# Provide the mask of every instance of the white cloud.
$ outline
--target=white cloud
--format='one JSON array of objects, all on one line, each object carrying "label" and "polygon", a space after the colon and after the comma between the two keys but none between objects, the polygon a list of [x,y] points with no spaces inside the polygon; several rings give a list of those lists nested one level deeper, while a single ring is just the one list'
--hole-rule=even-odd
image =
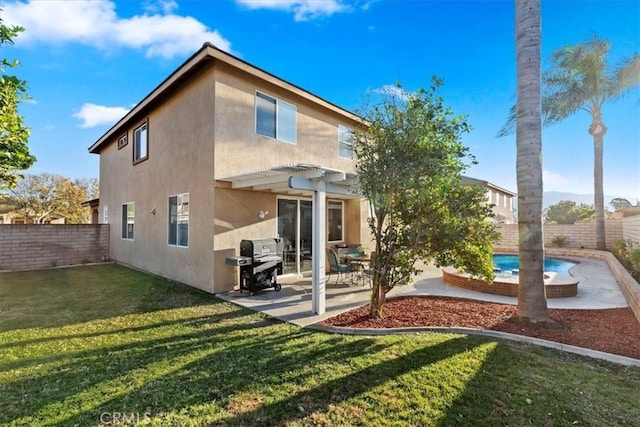
[{"label": "white cloud", "polygon": [[178,9],[178,5],[176,1],[172,0],[158,0],[156,1],[149,1],[145,2],[143,6],[145,11],[149,13],[156,13],[171,14],[174,10]]},{"label": "white cloud", "polygon": [[403,100],[407,100],[411,94],[411,93],[395,85],[385,85],[384,87],[373,89],[374,93],[390,95],[399,98]]},{"label": "white cloud", "polygon": [[121,47],[144,49],[147,57],[157,57],[170,58],[176,55],[191,53],[207,41],[226,51],[230,51],[230,42],[217,31],[208,29],[203,23],[192,17],[173,14],[178,4],[172,0],[162,0],[146,3],[144,14],[126,18],[117,16],[114,1],[67,1],[57,2],[31,0],[27,2],[6,2],[3,6],[3,20],[14,25],[21,25],[27,30],[19,36],[21,43],[78,43],[105,50]]},{"label": "white cloud", "polygon": [[237,3],[251,9],[269,9],[286,11],[294,13],[294,20],[297,22],[307,21],[323,17],[327,17],[336,13],[352,11],[352,8],[341,0],[236,0]]},{"label": "white cloud", "polygon": [[112,124],[124,116],[129,110],[129,109],[122,107],[113,107],[103,106],[91,103],[84,103],[79,111],[73,114],[73,117],[77,118],[83,121],[79,126],[83,128],[88,128],[106,124]]},{"label": "white cloud", "polygon": [[543,170],[543,185],[545,191],[566,191],[570,189],[569,186],[570,182],[567,178],[561,175],[547,170]]}]

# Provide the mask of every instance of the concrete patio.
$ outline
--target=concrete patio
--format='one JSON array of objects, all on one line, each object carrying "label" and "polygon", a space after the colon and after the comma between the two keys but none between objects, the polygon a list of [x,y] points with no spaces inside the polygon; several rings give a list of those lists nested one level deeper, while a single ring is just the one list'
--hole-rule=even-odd
[{"label": "concrete patio", "polygon": [[[311,277],[304,278],[285,278],[278,281],[282,284],[282,290],[276,293],[272,288],[252,295],[235,291],[217,295],[222,299],[300,326],[306,326],[369,303],[371,293],[368,284],[334,285],[335,277],[328,277],[329,284],[326,288],[326,312],[322,315],[313,315],[311,311]],[[580,280],[578,287],[578,295],[574,297],[548,299],[548,308],[583,309],[600,309],[626,307],[629,306],[606,262],[592,259],[576,258],[579,264],[572,268],[571,274]],[[442,279],[441,269],[427,265],[412,284],[394,288],[388,295],[388,298],[410,295],[415,296],[433,295],[465,298],[516,305],[518,298],[476,292],[448,285]]]}]

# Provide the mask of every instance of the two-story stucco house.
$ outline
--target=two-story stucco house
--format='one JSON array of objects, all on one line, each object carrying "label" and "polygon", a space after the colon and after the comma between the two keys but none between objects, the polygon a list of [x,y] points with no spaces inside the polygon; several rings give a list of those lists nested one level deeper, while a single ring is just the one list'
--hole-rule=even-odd
[{"label": "two-story stucco house", "polygon": [[[225,264],[226,256],[237,255],[241,239],[280,236],[290,254],[285,265],[285,273],[300,274],[311,270],[314,251],[321,251],[324,265],[324,246],[337,243],[368,244],[367,206],[359,197],[348,190],[353,178],[353,164],[349,130],[360,122],[354,114],[211,45],[205,44],[90,147],[89,151],[100,155],[100,222],[110,224],[110,257],[117,261],[215,293],[230,291],[238,283],[235,268]],[[321,210],[323,228],[315,233],[326,236],[323,242],[314,242],[313,226],[314,210]]]},{"label": "two-story stucco house", "polygon": [[463,176],[462,179],[463,184],[468,185],[480,185],[485,189],[488,202],[493,205],[492,209],[495,216],[493,219],[496,223],[511,224],[516,223],[515,214],[514,215],[515,210],[513,201],[514,197],[517,198],[517,194],[484,180]]}]

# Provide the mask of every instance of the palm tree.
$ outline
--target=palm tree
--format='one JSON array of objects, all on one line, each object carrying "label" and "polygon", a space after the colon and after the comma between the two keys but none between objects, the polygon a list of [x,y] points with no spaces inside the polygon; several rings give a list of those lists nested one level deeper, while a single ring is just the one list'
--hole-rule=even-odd
[{"label": "palm tree", "polygon": [[542,105],[545,124],[552,124],[563,120],[580,110],[588,112],[591,116],[591,123],[588,130],[594,141],[594,181],[596,233],[596,249],[605,250],[604,200],[603,181],[603,138],[607,131],[602,115],[602,107],[605,102],[619,99],[640,83],[640,55],[636,54],[620,63],[616,68],[608,66],[606,57],[610,49],[610,43],[594,35],[592,39],[582,44],[561,47],[552,54],[552,69],[543,75],[545,90]]},{"label": "palm tree", "polygon": [[[613,68],[608,66],[606,57],[610,49],[610,43],[594,35],[591,40],[579,45],[570,45],[559,48],[552,55],[552,69],[542,75],[544,90],[542,100],[542,109],[545,125],[556,123],[567,118],[580,110],[588,112],[591,116],[591,122],[588,131],[594,138],[594,197],[596,228],[596,241],[597,249],[606,250],[604,218],[603,164],[603,138],[607,130],[602,117],[602,107],[605,102],[618,100],[634,88],[640,86],[640,55],[637,53],[621,62],[618,66]],[[507,123],[500,131],[499,136],[505,136],[512,132],[515,119],[515,107],[512,107]]]},{"label": "palm tree", "polygon": [[535,323],[549,321],[544,285],[544,275],[543,268],[544,252],[542,226],[542,171],[541,156],[542,152],[541,133],[542,120],[541,109],[541,17],[540,0],[516,0],[516,22],[517,102],[515,110],[516,126],[518,207],[520,273],[519,278],[517,317]]}]

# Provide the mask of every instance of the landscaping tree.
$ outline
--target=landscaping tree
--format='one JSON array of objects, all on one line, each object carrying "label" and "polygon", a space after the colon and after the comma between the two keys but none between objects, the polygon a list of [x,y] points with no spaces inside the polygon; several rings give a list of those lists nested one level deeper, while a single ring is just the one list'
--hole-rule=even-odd
[{"label": "landscaping tree", "polygon": [[516,60],[517,76],[516,135],[517,156],[516,165],[518,195],[519,255],[520,260],[519,273],[518,300],[516,317],[534,323],[551,321],[548,314],[544,285],[544,274],[543,270],[544,254],[542,223],[542,198],[543,194],[542,169],[541,114],[541,79],[540,75],[541,37],[541,23],[540,0],[516,0],[515,15]]},{"label": "landscaping tree", "polygon": [[593,218],[595,210],[592,205],[581,204],[577,206],[576,202],[568,200],[562,200],[556,204],[549,206],[545,212],[545,219],[547,223],[554,224],[574,224],[575,222],[589,220]]},{"label": "landscaping tree", "polygon": [[[29,130],[24,124],[21,116],[18,111],[18,104],[27,98],[26,89],[26,82],[12,75],[5,74],[5,70],[17,67],[18,60],[11,61],[4,58],[0,60],[0,189],[14,186],[19,176],[18,172],[29,168],[35,161],[35,157],[30,154],[27,145]],[[0,45],[13,45],[13,38],[25,29],[16,26],[8,27],[0,20]]]},{"label": "landscaping tree", "polygon": [[435,91],[442,83],[434,77],[432,88],[409,94],[398,84],[396,90],[383,93],[374,105],[365,107],[361,114],[367,126],[353,132],[353,142],[356,168],[362,193],[369,201],[373,215],[369,220],[370,229],[375,241],[375,255],[372,259],[373,285],[370,313],[372,317],[381,317],[386,295],[394,286],[408,283],[412,275],[418,272],[416,265],[417,260],[461,268],[488,281],[493,279],[492,244],[498,235],[488,217],[493,216],[481,186],[462,186],[461,174],[468,166],[464,160],[476,161],[460,141],[461,134],[469,129],[464,117],[455,117]]},{"label": "landscaping tree", "polygon": [[627,208],[636,206],[640,207],[640,200],[636,200],[636,204],[634,205],[628,200],[624,198],[615,198],[611,200],[610,204],[614,209],[616,211],[623,208]]},{"label": "landscaping tree", "polygon": [[[546,124],[558,123],[579,111],[590,113],[591,121],[588,131],[593,138],[594,148],[594,193],[596,229],[596,249],[605,250],[605,244],[603,170],[603,138],[607,131],[602,115],[602,109],[605,102],[618,100],[630,91],[640,85],[640,54],[636,54],[622,61],[615,67],[608,66],[606,59],[611,43],[594,35],[592,39],[580,45],[571,45],[560,48],[552,54],[552,68],[543,74],[544,94],[542,101],[542,111]],[[501,136],[509,133],[515,118],[512,111],[509,121],[501,131]]]},{"label": "landscaping tree", "polygon": [[57,175],[44,173],[39,175],[27,175],[18,181],[14,187],[4,191],[5,209],[15,211],[28,218],[34,223],[42,223],[48,219],[51,214],[56,213],[64,216],[68,224],[89,223],[89,212],[81,203],[97,196],[97,179],[72,181],[67,178]]},{"label": "landscaping tree", "polygon": [[72,181],[66,178],[61,177],[56,185],[56,191],[59,202],[56,212],[65,216],[67,223],[75,224],[90,223],[90,213],[88,209],[82,206],[84,202],[97,197],[97,179],[78,179]]}]

